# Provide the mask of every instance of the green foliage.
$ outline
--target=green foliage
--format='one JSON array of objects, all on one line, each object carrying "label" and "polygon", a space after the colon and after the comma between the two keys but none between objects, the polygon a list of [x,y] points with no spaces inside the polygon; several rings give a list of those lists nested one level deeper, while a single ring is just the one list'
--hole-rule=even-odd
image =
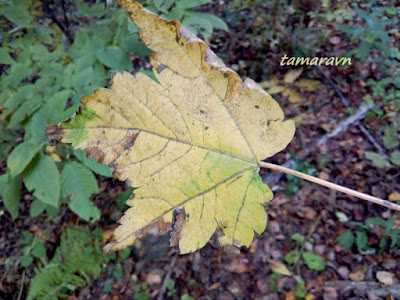
[{"label": "green foliage", "polygon": [[[355,226],[356,229],[352,230],[347,230],[337,237],[336,242],[344,246],[346,252],[348,251],[355,245],[359,253],[363,254],[376,253],[381,254],[387,248],[388,243],[390,248],[400,245],[400,230],[396,229],[392,229],[394,222],[392,218],[386,220],[380,217],[371,217],[366,219],[365,223],[357,222],[350,222],[350,225]],[[369,245],[368,241],[370,235],[375,235],[378,237],[379,243],[374,245]]]},{"label": "green foliage", "polygon": [[229,31],[227,24],[221,19],[209,13],[198,12],[193,10],[204,4],[211,3],[211,0],[146,0],[144,4],[146,8],[166,19],[174,19],[181,20],[182,24],[197,35],[202,35],[205,40],[208,42],[215,28],[226,31]]},{"label": "green foliage", "polygon": [[311,270],[321,271],[325,269],[325,263],[322,257],[318,255],[311,252],[303,252],[305,243],[309,238],[299,233],[291,234],[291,239],[296,242],[296,247],[292,250],[286,253],[284,259],[288,264],[293,265],[298,263],[302,259],[307,267]]},{"label": "green foliage", "polygon": [[299,278],[296,285],[294,289],[296,296],[303,298],[307,295],[307,291],[305,285],[305,281],[301,278]]},{"label": "green foliage", "polygon": [[98,185],[96,179],[93,174],[88,168],[81,164],[76,162],[66,162],[61,175],[62,189],[61,191],[63,196],[69,199],[68,204],[69,208],[85,220],[98,220],[100,216],[100,210],[92,204],[89,198],[92,193],[98,193],[99,191]]},{"label": "green foliage", "polygon": [[363,9],[354,4],[354,13],[363,20],[363,24],[357,25],[343,24],[335,27],[348,35],[353,43],[358,43],[358,47],[352,54],[361,59],[366,59],[372,48],[378,49],[383,57],[395,56],[398,53],[392,54],[387,43],[391,42],[391,37],[386,32],[386,27],[395,23],[397,18],[391,18],[390,8],[396,8],[394,7],[386,7],[388,8],[373,6],[378,1],[370,1]]},{"label": "green foliage", "polygon": [[[85,286],[89,281],[91,276],[97,277],[100,273],[104,258],[97,239],[95,239],[88,229],[84,229],[77,227],[69,227],[61,236],[61,242],[52,259],[48,262],[43,262],[43,266],[35,269],[36,276],[30,281],[30,287],[27,299],[58,299],[65,296],[76,287]],[[32,255],[42,257],[45,253],[44,246],[39,249],[31,251]]]},{"label": "green foliage", "polygon": [[366,158],[372,161],[374,165],[380,168],[384,168],[386,164],[386,161],[384,157],[378,153],[374,152],[366,151],[365,154]]},{"label": "green foliage", "polygon": [[144,290],[147,289],[148,286],[146,282],[139,282],[139,281],[136,275],[132,275],[132,281],[133,281],[135,285],[135,289],[134,300],[150,300],[151,298],[151,297],[143,293]]},{"label": "green foliage", "polygon": [[320,256],[310,252],[304,252],[302,256],[307,267],[311,270],[321,271],[325,269],[325,264],[324,260]]},{"label": "green foliage", "polygon": [[22,251],[23,255],[20,260],[20,265],[25,268],[29,267],[34,261],[34,258],[38,260],[43,264],[47,263],[46,249],[41,240],[36,236],[35,237],[27,231],[22,231],[22,237],[19,241],[20,244],[25,245]]}]

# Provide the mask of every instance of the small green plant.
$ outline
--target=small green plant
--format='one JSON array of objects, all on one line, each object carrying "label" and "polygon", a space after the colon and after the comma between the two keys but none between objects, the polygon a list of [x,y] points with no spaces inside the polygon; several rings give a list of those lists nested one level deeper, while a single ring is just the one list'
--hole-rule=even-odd
[{"label": "small green plant", "polygon": [[298,233],[294,233],[296,234],[291,235],[291,239],[296,242],[296,247],[292,250],[287,253],[284,258],[289,265],[293,265],[298,263],[302,259],[307,267],[311,270],[321,271],[325,269],[325,263],[322,257],[318,255],[311,252],[304,252],[304,245],[307,239],[306,237]]},{"label": "small green plant", "polygon": [[144,290],[147,289],[148,286],[146,282],[139,282],[139,280],[137,276],[133,274],[131,278],[135,285],[135,290],[134,299],[137,300],[149,300],[152,298],[148,295],[143,293]]},{"label": "small green plant", "polygon": [[[60,245],[57,249],[52,259],[48,262],[43,259],[42,265],[35,269],[36,274],[30,283],[30,287],[27,299],[58,299],[66,296],[77,287],[85,286],[90,280],[91,276],[97,277],[100,273],[104,259],[104,255],[100,248],[98,239],[86,228],[74,227],[68,227],[61,237]],[[40,248],[38,254],[43,257],[44,248]],[[28,235],[25,235],[24,240],[29,240]],[[33,248],[31,252],[34,256]]]},{"label": "small green plant", "polygon": [[33,235],[27,231],[22,231],[22,236],[18,243],[25,246],[22,251],[23,255],[20,260],[21,266],[27,268],[33,263],[34,259],[37,259],[43,265],[47,263],[46,249],[42,241],[38,237]]},{"label": "small green plant", "polygon": [[[396,229],[392,229],[394,222],[393,218],[384,219],[380,217],[372,217],[366,219],[365,223],[352,221],[348,223],[356,229],[346,231],[337,237],[336,242],[344,247],[347,252],[355,245],[358,252],[364,254],[376,253],[381,254],[389,247],[389,249],[400,245],[400,230]],[[377,235],[379,242],[376,244],[369,244],[369,235]]]},{"label": "small green plant", "polygon": [[376,0],[370,1],[365,5],[365,9],[363,9],[354,4],[354,13],[363,20],[364,24],[360,25],[340,24],[336,28],[347,34],[350,38],[352,43],[358,43],[358,47],[351,54],[361,59],[365,59],[370,53],[371,49],[375,48],[379,51],[383,57],[387,57],[392,56],[397,57],[399,54],[398,50],[390,48],[387,43],[391,42],[392,38],[387,34],[386,29],[387,26],[392,25],[396,22],[396,18],[389,18],[398,13],[397,12],[396,6],[382,7],[373,6],[378,2]]},{"label": "small green plant", "polygon": [[170,277],[170,279],[168,279],[167,284],[167,296],[171,297],[176,293],[175,284],[174,279],[173,281]]}]

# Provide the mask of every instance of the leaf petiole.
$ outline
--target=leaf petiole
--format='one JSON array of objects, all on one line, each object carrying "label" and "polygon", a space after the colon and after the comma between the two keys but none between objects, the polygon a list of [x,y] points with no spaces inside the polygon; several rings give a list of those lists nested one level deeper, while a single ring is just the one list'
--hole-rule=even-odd
[{"label": "leaf petiole", "polygon": [[288,174],[295,176],[314,183],[327,187],[334,190],[372,202],[379,205],[387,207],[394,210],[400,211],[400,205],[393,203],[389,201],[363,193],[354,190],[349,188],[344,187],[316,177],[284,167],[270,163],[264,162],[258,162],[261,167],[279,171]]}]

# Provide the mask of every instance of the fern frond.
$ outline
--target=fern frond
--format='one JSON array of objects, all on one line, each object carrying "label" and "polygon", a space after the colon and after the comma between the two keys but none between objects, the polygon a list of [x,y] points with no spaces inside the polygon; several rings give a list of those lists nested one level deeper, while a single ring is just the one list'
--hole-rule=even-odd
[{"label": "fern frond", "polygon": [[91,276],[98,277],[101,271],[101,266],[104,260],[104,256],[100,248],[98,241],[93,238],[88,228],[74,227],[68,227],[61,237],[60,247],[59,245],[54,256],[50,262],[41,268],[37,268],[35,277],[31,281],[30,288],[27,300],[40,299],[58,299],[61,293],[66,290],[71,290],[76,287],[80,287],[89,283]]}]

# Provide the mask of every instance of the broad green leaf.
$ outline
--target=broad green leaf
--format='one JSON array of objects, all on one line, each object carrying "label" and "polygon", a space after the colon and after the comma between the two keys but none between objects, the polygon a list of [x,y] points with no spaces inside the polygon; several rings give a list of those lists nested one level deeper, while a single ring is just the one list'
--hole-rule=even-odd
[{"label": "broad green leaf", "polygon": [[349,251],[351,247],[352,247],[355,240],[353,233],[349,230],[340,235],[335,241],[343,246],[344,246],[346,251]]},{"label": "broad green leaf", "polygon": [[4,47],[5,48],[0,48],[0,64],[11,64],[15,63],[14,59],[10,56],[9,51],[8,49]]},{"label": "broad green leaf", "polygon": [[385,158],[378,153],[374,152],[366,151],[365,154],[366,158],[372,161],[374,165],[380,168],[384,168],[386,164],[386,162]]},{"label": "broad green leaf", "polygon": [[26,255],[22,257],[21,258],[20,262],[22,267],[28,267],[32,264],[33,260],[32,256]]},{"label": "broad green leaf", "polygon": [[117,46],[109,46],[103,49],[99,49],[96,54],[99,61],[108,67],[119,71],[126,70],[131,70],[132,68],[132,63],[126,51],[125,51],[121,48]]},{"label": "broad green leaf", "polygon": [[194,12],[188,12],[187,11],[186,16],[192,18],[196,18],[199,20],[201,19],[208,22],[213,28],[215,28],[223,30],[229,32],[229,29],[226,23],[221,19],[215,16],[208,13]]},{"label": "broad green leaf", "polygon": [[29,12],[26,6],[20,4],[20,5],[14,4],[16,5],[10,5],[5,8],[2,13],[8,20],[20,26],[26,26],[32,21],[32,17]]},{"label": "broad green leaf", "polygon": [[213,1],[211,0],[177,0],[176,2],[176,6],[179,7],[186,9],[188,9],[192,8],[197,7],[204,4],[210,3]]},{"label": "broad green leaf", "polygon": [[30,217],[33,218],[37,217],[39,215],[45,210],[47,206],[46,203],[43,202],[38,199],[34,199],[30,206]]},{"label": "broad green leaf", "polygon": [[33,195],[41,201],[47,204],[52,206],[57,207],[60,195],[60,175],[58,170],[56,164],[49,156],[42,154],[34,161],[27,167],[23,174],[23,180],[26,187],[29,191],[34,191]]},{"label": "broad green leaf", "polygon": [[384,131],[383,141],[384,145],[387,149],[392,149],[398,147],[400,143],[398,135],[399,134],[397,128],[393,127],[390,127]]},{"label": "broad green leaf", "polygon": [[4,205],[14,221],[18,216],[19,212],[20,196],[20,181],[21,181],[20,177],[9,178],[7,174],[3,174],[5,175],[0,176],[0,194],[2,198]]},{"label": "broad green leaf", "polygon": [[[121,4],[131,12],[131,18],[141,29],[140,35],[145,44],[153,51],[151,62],[158,83],[143,74],[118,73],[113,79],[112,89],[98,89],[92,94],[81,99],[84,106],[76,118],[48,131],[48,137],[58,138],[78,149],[87,149],[88,156],[108,165],[119,179],[128,181],[137,188],[134,196],[127,203],[130,207],[120,221],[121,225],[114,233],[115,242],[108,245],[106,251],[122,249],[136,241],[147,233],[160,234],[167,232],[172,221],[173,211],[184,210],[184,219],[177,237],[181,253],[188,253],[204,246],[218,227],[224,232],[219,238],[220,244],[230,246],[249,246],[254,236],[254,231],[260,234],[265,230],[267,218],[264,206],[272,197],[272,193],[259,177],[260,161],[284,149],[293,137],[295,128],[292,120],[284,121],[284,114],[277,102],[266,93],[252,80],[243,81],[216,56],[205,43],[193,35],[177,21],[168,22],[145,10],[139,4],[122,0]],[[63,193],[74,193],[81,181],[63,187]],[[82,210],[83,204],[76,204],[76,210]],[[77,179],[76,175],[69,180]]]},{"label": "broad green leaf", "polygon": [[357,231],[356,236],[355,242],[357,246],[358,251],[361,252],[367,250],[368,246],[368,244],[367,246],[368,240],[367,233],[364,231]]},{"label": "broad green leaf", "polygon": [[300,258],[300,252],[297,250],[292,250],[287,253],[284,258],[286,262],[290,264],[294,264],[298,262]]},{"label": "broad green leaf", "polygon": [[97,160],[89,158],[85,155],[85,151],[79,150],[74,150],[73,152],[76,157],[87,167],[94,172],[100,175],[107,177],[112,177],[112,173],[109,167],[105,165],[101,164],[99,164]]},{"label": "broad green leaf", "polygon": [[20,144],[12,151],[7,160],[7,166],[10,171],[10,176],[13,177],[21,173],[32,160],[35,155],[46,143],[42,141],[28,140]]},{"label": "broad green leaf", "polygon": [[62,194],[69,200],[68,205],[71,210],[83,219],[88,221],[91,220],[98,220],[100,216],[100,212],[98,208],[93,205],[89,198],[92,193],[98,193],[99,190],[97,182],[92,172],[88,168],[81,164],[76,162],[67,162],[65,165],[61,175],[62,183]]},{"label": "broad green leaf", "polygon": [[391,154],[390,158],[391,158],[392,163],[396,165],[400,165],[400,151],[393,151]]},{"label": "broad green leaf", "polygon": [[15,129],[18,124],[19,126],[21,122],[27,119],[27,117],[31,115],[37,110],[41,107],[43,99],[41,95],[36,93],[30,97],[25,100],[21,105],[13,114],[10,120],[9,125],[10,128]]},{"label": "broad green leaf", "polygon": [[291,239],[297,241],[301,244],[304,244],[305,240],[305,239],[304,235],[298,233],[294,233],[296,234],[291,235]]},{"label": "broad green leaf", "polygon": [[321,271],[325,269],[325,263],[322,257],[313,253],[309,252],[305,252],[302,256],[308,268],[312,270]]}]

